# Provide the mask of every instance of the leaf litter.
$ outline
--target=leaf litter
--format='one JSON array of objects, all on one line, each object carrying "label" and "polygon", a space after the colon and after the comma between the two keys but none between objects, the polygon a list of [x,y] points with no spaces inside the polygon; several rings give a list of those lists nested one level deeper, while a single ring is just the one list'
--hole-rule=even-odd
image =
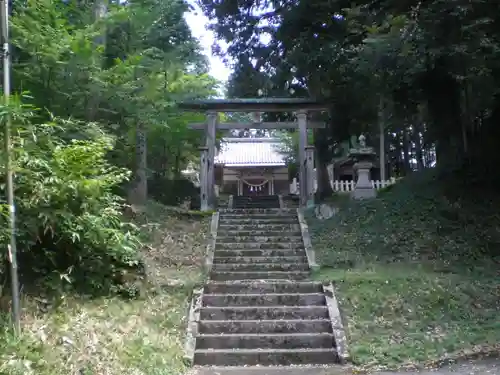
[{"label": "leaf litter", "polygon": [[209,217],[191,214],[150,202],[140,217],[133,219],[141,226],[146,244],[143,250],[143,259],[146,264],[147,286],[139,298],[128,300],[117,297],[97,298],[93,299],[72,295],[60,296],[58,301],[42,309],[40,300],[30,296],[23,296],[23,336],[15,338],[4,328],[0,327],[0,374],[5,375],[168,375],[185,373],[186,367],[183,358],[183,341],[187,310],[192,286],[203,279],[201,268],[204,256],[205,240],[209,226]]}]

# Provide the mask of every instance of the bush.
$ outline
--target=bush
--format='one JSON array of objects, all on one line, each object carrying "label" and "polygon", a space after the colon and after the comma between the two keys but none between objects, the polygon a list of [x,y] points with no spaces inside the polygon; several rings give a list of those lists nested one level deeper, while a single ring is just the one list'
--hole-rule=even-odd
[{"label": "bush", "polygon": [[[106,160],[106,155],[113,145],[112,139],[93,124],[84,124],[73,121],[54,119],[51,123],[37,124],[28,123],[32,116],[14,116],[18,123],[14,140],[16,166],[15,183],[16,206],[18,230],[17,235],[20,273],[24,283],[40,279],[51,282],[56,281],[59,288],[64,282],[86,290],[108,292],[120,283],[122,271],[139,266],[138,250],[139,244],[135,226],[120,220],[124,202],[111,192],[113,188],[129,177],[129,171],[110,165]],[[8,244],[7,219],[8,208],[3,204],[2,209],[2,229],[0,239]],[[79,130],[80,140],[67,140],[64,135]]]},{"label": "bush", "polygon": [[[199,208],[199,198],[200,190],[195,186],[193,182],[185,178],[170,179],[162,177],[153,177],[148,183],[148,196],[153,199],[167,206],[177,206],[190,199],[194,204],[190,209],[195,209]],[[198,207],[196,207],[196,202],[198,199]]]}]

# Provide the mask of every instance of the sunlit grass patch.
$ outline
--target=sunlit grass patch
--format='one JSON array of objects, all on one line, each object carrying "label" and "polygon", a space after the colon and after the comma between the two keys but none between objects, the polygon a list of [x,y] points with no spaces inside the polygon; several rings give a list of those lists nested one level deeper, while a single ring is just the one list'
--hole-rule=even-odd
[{"label": "sunlit grass patch", "polygon": [[172,209],[150,202],[139,218],[133,218],[141,228],[145,245],[141,252],[146,268],[146,278],[143,282],[139,298],[129,299],[114,297],[91,299],[73,295],[40,298],[34,297],[25,297],[23,302],[22,337],[16,338],[7,331],[7,317],[0,318],[0,375],[172,375],[184,373],[186,368],[183,358],[186,320],[191,294],[193,287],[203,281],[203,263],[206,245],[206,235],[210,221],[209,217]]},{"label": "sunlit grass patch", "polygon": [[87,374],[140,374],[149,375],[182,373],[185,368],[182,360],[184,328],[188,297],[188,293],[179,290],[166,293],[147,296],[143,299],[128,301],[116,298],[90,300],[68,297],[56,308],[48,313],[38,313],[35,300],[29,299],[25,303],[25,313],[23,319],[23,335],[19,340],[4,332],[0,344],[0,373],[9,375],[34,374],[48,375]]},{"label": "sunlit grass patch", "polygon": [[500,280],[491,274],[487,275],[470,277],[462,275],[433,273],[422,269],[413,270],[396,266],[387,266],[343,271],[323,270],[314,276],[319,280],[333,280],[337,288],[342,312],[346,320],[352,359],[355,364],[366,366],[395,367],[420,363],[430,363],[439,359],[465,354],[489,347],[494,348],[500,341],[500,323],[498,319],[500,295]]}]

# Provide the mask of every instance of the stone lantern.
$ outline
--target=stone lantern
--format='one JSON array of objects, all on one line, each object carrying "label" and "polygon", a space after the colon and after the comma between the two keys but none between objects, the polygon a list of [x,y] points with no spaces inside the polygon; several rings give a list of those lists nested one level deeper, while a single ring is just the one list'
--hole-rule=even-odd
[{"label": "stone lantern", "polygon": [[355,161],[354,168],[357,174],[356,186],[350,196],[354,199],[367,199],[376,197],[376,191],[371,181],[370,171],[374,164],[376,154],[373,148],[366,146],[366,137],[362,134],[358,137],[359,143],[355,148],[350,149],[349,153],[349,157]]}]

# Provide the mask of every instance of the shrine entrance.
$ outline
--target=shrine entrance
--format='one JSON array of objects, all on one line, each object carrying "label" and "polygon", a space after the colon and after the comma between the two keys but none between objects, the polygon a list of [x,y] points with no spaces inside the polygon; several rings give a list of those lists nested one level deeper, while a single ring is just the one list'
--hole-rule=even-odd
[{"label": "shrine entrance", "polygon": [[254,179],[250,180],[241,180],[242,190],[240,195],[247,196],[257,196],[272,195],[270,187],[271,187],[270,182],[266,180],[260,179]]},{"label": "shrine entrance", "polygon": [[[215,143],[217,130],[252,129],[297,129],[299,136],[298,160],[299,164],[299,184],[300,206],[304,207],[314,205],[314,147],[307,145],[307,130],[313,128],[325,128],[325,123],[308,121],[308,113],[315,111],[328,111],[329,105],[305,98],[262,98],[258,99],[228,99],[198,100],[180,103],[179,107],[185,111],[206,112],[206,122],[189,124],[189,128],[204,130],[205,140],[205,146],[200,148],[200,187],[201,211],[216,209],[215,182]],[[241,176],[233,176],[237,182],[237,195],[253,196],[268,195],[274,195],[274,180],[263,178],[256,178],[252,179]],[[231,123],[219,123],[218,112],[245,112],[257,114],[253,122]],[[291,113],[295,115],[296,121],[286,122],[264,122],[260,121],[260,115],[267,112],[274,112]]]}]

